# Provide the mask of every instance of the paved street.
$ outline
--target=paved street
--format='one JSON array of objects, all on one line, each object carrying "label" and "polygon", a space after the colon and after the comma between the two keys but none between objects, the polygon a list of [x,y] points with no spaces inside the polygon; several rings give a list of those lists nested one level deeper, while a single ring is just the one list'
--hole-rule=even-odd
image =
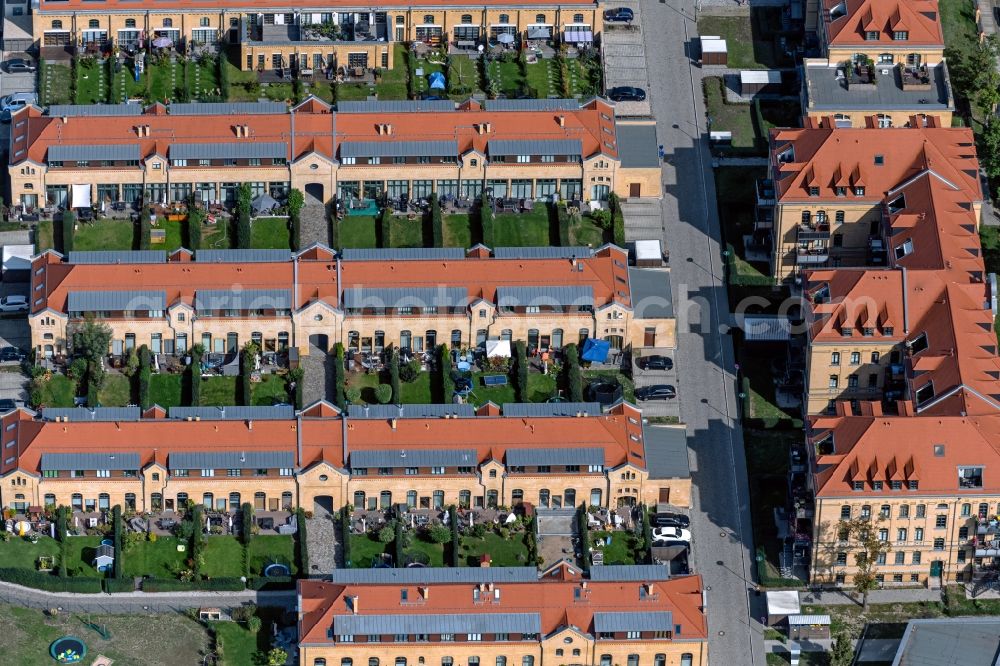
[{"label": "paved street", "polygon": [[[707,145],[700,72],[686,56],[695,33],[694,0],[637,0],[621,4],[641,8],[642,33],[656,37],[644,39],[651,107],[657,121],[659,143],[664,145],[670,163],[664,166],[665,196],[661,205],[661,233],[670,256],[674,302],[678,317],[678,351],[675,356],[677,376],[684,378],[679,388],[682,421],[688,425],[694,483],[692,516],[694,570],[704,577],[708,602],[710,656],[711,664],[765,664],[760,618],[763,612],[763,599],[752,593],[754,565],[745,460],[734,389],[732,340],[719,329],[728,319],[728,304],[723,279],[713,175]],[[657,230],[655,216],[650,215],[648,202],[626,209],[629,239],[651,237]]]}]

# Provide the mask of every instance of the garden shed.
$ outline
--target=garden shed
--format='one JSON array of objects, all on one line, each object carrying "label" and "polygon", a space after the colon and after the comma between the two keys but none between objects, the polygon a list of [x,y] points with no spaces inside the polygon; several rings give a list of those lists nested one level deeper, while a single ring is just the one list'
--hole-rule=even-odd
[{"label": "garden shed", "polygon": [[700,36],[702,56],[702,65],[711,65],[728,66],[728,53],[726,40],[716,36]]},{"label": "garden shed", "polygon": [[112,568],[114,561],[114,547],[103,543],[96,548],[93,564],[99,571],[107,571]]},{"label": "garden shed", "polygon": [[743,96],[751,96],[759,94],[775,94],[780,92],[782,81],[781,76],[781,72],[776,70],[744,70],[740,72],[740,94]]}]

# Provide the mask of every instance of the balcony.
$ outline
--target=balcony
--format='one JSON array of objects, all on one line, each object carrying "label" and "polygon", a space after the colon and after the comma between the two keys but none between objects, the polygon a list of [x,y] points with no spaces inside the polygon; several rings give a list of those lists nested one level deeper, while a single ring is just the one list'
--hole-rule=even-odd
[{"label": "balcony", "polygon": [[756,204],[760,207],[772,206],[776,205],[776,194],[772,179],[758,179],[756,182]]},{"label": "balcony", "polygon": [[796,251],[796,260],[798,264],[813,265],[823,264],[829,260],[829,248],[825,247],[799,247]]},{"label": "balcony", "polygon": [[914,68],[905,67],[900,63],[899,68],[901,86],[904,91],[931,91],[934,84],[932,73],[926,65]]},{"label": "balcony", "polygon": [[806,59],[803,69],[803,87],[806,108],[809,113],[826,112],[831,114],[843,111],[845,107],[874,114],[905,110],[920,113],[955,110],[947,66],[944,61],[932,66],[909,68],[896,64],[882,63],[860,67],[844,63],[832,64],[824,60]]},{"label": "balcony", "polygon": [[803,223],[797,227],[797,241],[801,243],[813,243],[817,241],[826,241],[830,239],[831,235],[831,230],[828,222]]},{"label": "balcony", "polygon": [[355,23],[327,23],[305,24],[300,23],[284,24],[270,23],[266,14],[263,24],[243,21],[241,27],[241,42],[254,42],[274,45],[312,43],[320,42],[329,43],[384,42],[388,40],[388,34],[385,13],[378,13],[374,26],[367,21],[359,21]]}]

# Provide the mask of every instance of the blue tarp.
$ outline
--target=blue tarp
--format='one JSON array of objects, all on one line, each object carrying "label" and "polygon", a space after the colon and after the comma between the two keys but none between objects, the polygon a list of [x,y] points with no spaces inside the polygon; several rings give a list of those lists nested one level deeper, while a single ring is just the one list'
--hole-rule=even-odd
[{"label": "blue tarp", "polygon": [[429,76],[429,84],[431,89],[439,89],[444,90],[446,87],[444,74],[441,72],[431,72]]},{"label": "blue tarp", "polygon": [[584,343],[580,358],[585,361],[601,363],[605,362],[608,356],[611,344],[607,341],[599,340],[592,338],[588,338]]}]

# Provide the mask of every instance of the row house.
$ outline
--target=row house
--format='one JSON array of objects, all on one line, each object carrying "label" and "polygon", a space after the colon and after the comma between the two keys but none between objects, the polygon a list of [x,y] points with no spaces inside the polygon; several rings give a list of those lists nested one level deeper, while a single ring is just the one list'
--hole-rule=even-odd
[{"label": "row house", "polygon": [[405,569],[389,580],[366,571],[337,570],[328,581],[300,581],[298,589],[299,663],[305,666],[381,666],[483,664],[502,666],[545,666],[549,664],[577,664],[645,666],[703,666],[708,664],[706,614],[700,576],[671,577],[661,565],[609,566],[595,567],[588,576],[564,559],[540,573],[533,568],[469,568],[458,571]]},{"label": "row house", "polygon": [[443,344],[455,349],[484,348],[487,340],[525,340],[532,352],[544,352],[593,338],[607,341],[615,349],[676,346],[676,324],[670,298],[669,273],[665,270],[629,268],[627,252],[617,247],[512,248],[347,250],[339,254],[318,244],[294,254],[286,250],[200,250],[194,255],[188,251],[70,252],[66,258],[51,250],[34,258],[32,265],[30,323],[33,347],[40,359],[68,355],[72,326],[96,318],[112,327],[110,354],[117,357],[145,344],[154,354],[183,355],[196,343],[212,353],[233,353],[252,340],[266,352],[296,347],[305,355],[312,346],[326,351],[339,342],[350,352],[380,352],[389,344],[418,353]]},{"label": "row house", "polygon": [[323,201],[431,196],[474,200],[486,191],[493,196],[543,200],[606,200],[612,191],[621,196],[661,196],[654,124],[650,122],[616,121],[613,106],[601,100],[494,100],[485,107],[473,99],[460,104],[449,101],[343,102],[336,109],[312,96],[291,110],[281,103],[177,103],[169,105],[54,105],[47,108],[27,107],[13,120],[9,168],[13,203],[25,212],[85,207],[105,208],[117,202],[135,206],[141,201],[165,204],[186,202],[192,196],[203,204],[233,204],[240,184],[248,183],[255,196],[267,193],[280,200],[294,187]]},{"label": "row house", "polygon": [[426,509],[514,506],[525,502],[541,508],[569,508],[583,504],[612,507],[668,502],[678,506],[690,506],[690,476],[684,427],[644,424],[639,409],[621,402],[604,412],[599,403],[485,404],[477,410],[469,405],[353,405],[347,413],[321,401],[297,413],[290,407],[154,407],[141,414],[139,408],[44,408],[38,413],[21,408],[3,416],[4,456],[0,471],[0,504],[21,512],[32,506],[64,505],[81,512],[104,511],[115,505],[141,512],[177,511],[192,501],[213,510],[234,512],[247,501],[259,510],[274,510],[352,507],[359,510],[389,509],[397,505]]},{"label": "row house", "polygon": [[491,0],[471,8],[431,2],[424,5],[400,3],[375,7],[336,2],[313,7],[297,5],[282,6],[258,1],[235,3],[224,0],[163,0],[154,7],[139,7],[126,0],[41,0],[33,5],[33,39],[41,47],[118,48],[128,52],[147,47],[157,38],[167,38],[176,48],[186,50],[193,46],[234,45],[240,68],[246,72],[290,68],[304,75],[327,72],[337,68],[395,68],[396,45],[420,41],[431,46],[452,46],[476,55],[478,46],[507,33],[517,39],[592,44],[603,28],[602,9],[595,4],[577,0],[526,3]]}]

